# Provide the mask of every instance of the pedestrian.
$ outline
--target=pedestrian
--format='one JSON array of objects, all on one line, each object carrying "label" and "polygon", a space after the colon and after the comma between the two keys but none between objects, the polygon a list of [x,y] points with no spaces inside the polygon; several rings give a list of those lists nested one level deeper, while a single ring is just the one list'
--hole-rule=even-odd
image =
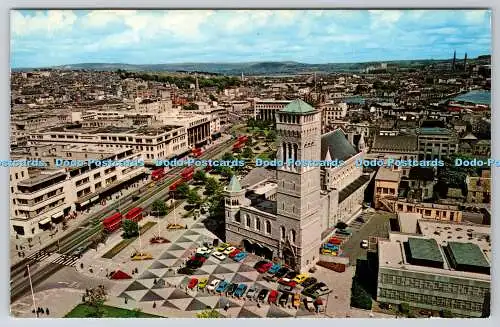
[{"label": "pedestrian", "polygon": [[47,317],[49,314],[49,310],[47,307],[45,310]]},{"label": "pedestrian", "polygon": [[45,313],[43,308],[40,308],[40,313],[43,314]]},{"label": "pedestrian", "polygon": [[156,308],[156,302],[153,303],[153,308]]},{"label": "pedestrian", "polygon": [[129,303],[128,302],[128,298],[126,296],[125,298],[125,304]]}]

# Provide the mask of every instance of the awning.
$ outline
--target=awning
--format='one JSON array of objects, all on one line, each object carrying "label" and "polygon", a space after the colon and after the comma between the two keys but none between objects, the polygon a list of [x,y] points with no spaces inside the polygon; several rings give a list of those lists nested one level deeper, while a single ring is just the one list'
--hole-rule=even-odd
[{"label": "awning", "polygon": [[90,200],[88,200],[84,201],[84,202],[80,204],[80,206],[84,206],[90,203]]},{"label": "awning", "polygon": [[96,196],[90,199],[91,202],[94,202],[98,200],[99,199],[99,195]]},{"label": "awning", "polygon": [[44,219],[38,222],[39,225],[44,225],[48,223],[51,223],[51,219],[50,217],[45,219]]},{"label": "awning", "polygon": [[62,210],[61,212],[60,212],[56,214],[52,215],[52,218],[56,219],[57,218],[62,217],[64,214]]}]

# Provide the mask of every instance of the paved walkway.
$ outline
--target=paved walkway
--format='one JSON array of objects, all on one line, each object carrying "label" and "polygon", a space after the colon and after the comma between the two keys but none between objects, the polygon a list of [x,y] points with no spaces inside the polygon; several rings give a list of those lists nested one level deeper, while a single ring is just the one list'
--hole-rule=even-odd
[{"label": "paved walkway", "polygon": [[[77,304],[81,303],[82,297],[82,291],[74,288],[58,288],[35,293],[35,303],[36,307],[41,307],[44,309],[49,308],[50,315],[42,314],[38,317],[42,318],[58,318],[63,317],[74,308]],[[27,295],[12,305],[10,309],[11,316],[21,318],[33,318],[37,316],[32,313],[33,307],[33,299],[31,295]]]},{"label": "paved walkway", "polygon": [[[61,228],[61,224],[57,226],[57,232],[49,231],[45,231],[33,237],[33,241],[31,243],[32,247],[30,248],[27,238],[16,239],[15,237],[10,237],[10,248],[11,266],[24,258],[19,257],[17,247],[23,246],[24,248],[25,257],[27,257],[45,246],[51,242],[61,238],[65,235],[78,228],[79,224],[87,218],[108,206],[120,200],[116,198],[118,193],[116,193],[111,196],[111,200],[107,201],[105,206],[98,204],[95,205],[87,212],[77,214],[77,218],[68,220],[68,227],[64,232]],[[129,187],[128,190],[121,190],[122,196],[119,198],[122,198],[142,187],[150,181],[147,178],[138,182],[136,187]]]}]

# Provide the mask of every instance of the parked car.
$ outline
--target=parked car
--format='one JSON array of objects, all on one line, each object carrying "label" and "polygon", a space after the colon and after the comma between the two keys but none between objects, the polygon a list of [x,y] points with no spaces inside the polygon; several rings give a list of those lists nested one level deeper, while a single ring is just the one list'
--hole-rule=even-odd
[{"label": "parked car", "polygon": [[268,271],[263,277],[263,279],[269,282],[273,282],[276,281],[276,277]]},{"label": "parked car", "polygon": [[238,284],[236,283],[231,283],[227,289],[226,295],[228,296],[232,296],[236,290],[238,286]]},{"label": "parked car", "polygon": [[282,292],[291,293],[293,291],[293,287],[287,285],[279,284],[278,287],[278,291]]},{"label": "parked car", "polygon": [[313,277],[310,277],[308,278],[303,282],[301,284],[302,287],[307,288],[315,284],[316,282],[317,284],[317,279]]},{"label": "parked car", "polygon": [[352,231],[351,231],[348,229],[337,229],[336,232],[338,234],[345,235],[349,236],[352,235]]},{"label": "parked car", "polygon": [[197,248],[196,253],[203,256],[210,255],[212,251],[213,250],[207,247],[199,247],[201,248]]},{"label": "parked car", "polygon": [[228,282],[225,280],[223,280],[223,281],[219,283],[215,291],[218,293],[224,293],[227,289],[229,286],[229,282]]},{"label": "parked car", "polygon": [[246,295],[247,298],[251,299],[255,297],[258,293],[258,289],[255,287],[251,287],[248,291]]},{"label": "parked car", "polygon": [[330,288],[329,290],[328,286],[325,285],[316,290],[314,294],[318,297],[319,296],[321,296],[329,293],[330,292]]},{"label": "parked car", "polygon": [[254,265],[255,270],[256,269],[257,269],[261,266],[269,262],[265,260],[262,260],[258,262]]},{"label": "parked car", "polygon": [[300,294],[296,293],[293,296],[293,307],[295,308],[299,308],[300,304]]},{"label": "parked car", "polygon": [[293,279],[297,284],[301,284],[302,283],[308,278],[308,274],[304,273],[302,274],[300,274]]},{"label": "parked car", "polygon": [[315,309],[313,302],[315,301],[309,297],[305,297],[303,302],[304,302],[305,309],[311,312],[313,312]]},{"label": "parked car", "polygon": [[220,252],[216,251],[212,253],[212,256],[216,258],[221,261],[226,259],[226,255]]},{"label": "parked car", "polygon": [[270,269],[269,268],[268,273],[273,274],[273,275],[277,273],[281,267],[281,265],[277,263],[274,263]]},{"label": "parked car", "polygon": [[296,281],[286,278],[282,278],[278,280],[278,283],[282,285],[289,286],[292,288],[296,287],[297,283]]},{"label": "parked car", "polygon": [[279,299],[279,304],[283,306],[283,307],[287,305],[289,296],[289,293],[282,293]]},{"label": "parked car", "polygon": [[278,270],[278,271],[275,275],[275,277],[280,278],[286,275],[290,270],[286,267],[283,267]]},{"label": "parked car", "polygon": [[228,247],[223,251],[221,252],[227,255],[231,254],[231,251],[232,253],[235,249],[236,251],[236,248],[231,246],[229,247]]},{"label": "parked car", "polygon": [[264,301],[269,292],[267,289],[263,289],[258,293],[258,297],[257,299],[262,302]]},{"label": "parked car", "polygon": [[213,291],[217,288],[221,281],[220,279],[214,279],[214,281],[213,279],[207,287],[206,285],[207,290],[212,291]]},{"label": "parked car", "polygon": [[222,243],[222,245],[221,243],[217,249],[216,249],[217,251],[222,253],[225,249],[229,247],[231,245],[228,243]]},{"label": "parked car", "polygon": [[259,273],[263,273],[268,271],[272,266],[273,264],[270,262],[266,262],[268,263],[263,264],[257,268],[257,270]]},{"label": "parked car", "polygon": [[190,289],[194,289],[197,285],[198,283],[198,279],[196,278],[191,278],[188,284],[188,288]]},{"label": "parked car", "polygon": [[201,278],[198,283],[198,289],[200,289],[200,290],[205,288],[206,287],[208,282],[208,278]]},{"label": "parked car", "polygon": [[229,255],[230,258],[234,258],[235,256],[241,252],[241,250],[237,249],[236,249],[232,251]]},{"label": "parked car", "polygon": [[272,290],[269,294],[268,299],[268,303],[271,304],[276,304],[278,298],[279,292],[276,290]]},{"label": "parked car", "polygon": [[244,260],[248,255],[248,253],[246,252],[241,252],[237,254],[233,259],[238,262],[240,262]]},{"label": "parked car", "polygon": [[289,271],[284,277],[288,279],[292,279],[291,280],[295,278],[298,274],[297,272],[293,271]]},{"label": "parked car", "polygon": [[235,296],[239,298],[243,296],[244,295],[246,290],[247,290],[247,285],[243,284],[239,284],[235,292],[234,293]]},{"label": "parked car", "polygon": [[186,266],[181,268],[178,271],[179,274],[190,275],[194,274],[194,273],[196,269]]},{"label": "parked car", "polygon": [[87,249],[86,247],[80,246],[82,247],[78,247],[75,251],[73,251],[71,255],[77,257],[81,257],[83,254]]},{"label": "parked car", "polygon": [[362,247],[360,248],[367,249],[369,246],[368,240],[362,240],[360,246]]}]

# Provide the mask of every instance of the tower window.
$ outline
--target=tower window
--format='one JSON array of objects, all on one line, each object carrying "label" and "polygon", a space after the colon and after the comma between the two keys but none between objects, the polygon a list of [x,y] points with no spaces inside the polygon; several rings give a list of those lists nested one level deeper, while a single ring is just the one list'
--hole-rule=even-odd
[{"label": "tower window", "polygon": [[241,221],[241,219],[240,212],[238,211],[235,216],[234,218],[235,222],[236,222],[240,223]]},{"label": "tower window", "polygon": [[281,240],[284,240],[286,235],[286,231],[284,226],[281,226],[280,229],[280,234]]},{"label": "tower window", "polygon": [[261,226],[260,219],[258,218],[256,218],[256,229],[260,231],[261,230]]},{"label": "tower window", "polygon": [[247,214],[246,219],[246,227],[250,227],[251,223],[251,220],[249,216]]},{"label": "tower window", "polygon": [[290,238],[292,243],[295,243],[296,241],[296,234],[295,230],[292,229],[290,232]]},{"label": "tower window", "polygon": [[271,225],[270,221],[266,221],[266,232],[267,234],[271,234],[272,230],[271,229]]}]

